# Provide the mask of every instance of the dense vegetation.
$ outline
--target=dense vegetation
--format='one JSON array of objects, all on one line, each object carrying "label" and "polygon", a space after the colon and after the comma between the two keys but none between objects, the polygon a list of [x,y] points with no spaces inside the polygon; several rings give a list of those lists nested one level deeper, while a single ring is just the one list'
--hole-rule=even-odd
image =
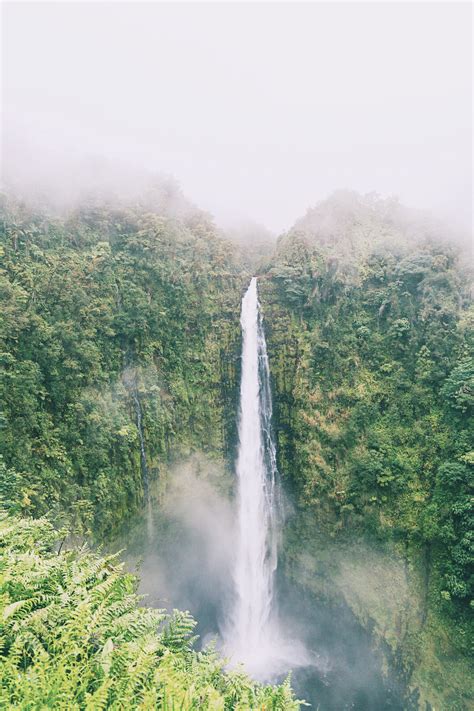
[{"label": "dense vegetation", "polygon": [[2,516],[0,520],[0,616],[2,620],[2,642],[0,664],[0,707],[12,709],[85,709],[92,711],[103,709],[181,709],[246,710],[252,708],[282,710],[299,708],[287,683],[277,687],[264,687],[252,682],[240,672],[224,672],[222,659],[212,650],[194,652],[192,634],[195,623],[188,613],[176,612],[170,616],[163,611],[144,607],[136,593],[136,581],[133,575],[124,574],[114,557],[102,558],[84,550],[58,551],[58,543],[62,535],[45,520],[20,519]]},{"label": "dense vegetation", "polygon": [[47,512],[66,519],[79,531],[90,528],[99,539],[117,529],[127,516],[140,509],[150,486],[157,479],[167,460],[178,450],[195,449],[223,456],[230,452],[235,424],[225,413],[234,410],[236,368],[239,339],[238,315],[242,274],[231,245],[219,237],[209,217],[185,204],[177,212],[173,195],[164,197],[149,195],[146,203],[119,207],[89,202],[61,219],[5,200],[2,210],[0,245],[3,266],[0,271],[1,322],[0,327],[2,427],[0,433],[0,484],[2,497],[12,511],[41,515]]},{"label": "dense vegetation", "polygon": [[[469,278],[459,247],[395,202],[340,193],[308,212],[270,251],[266,233],[259,244],[234,245],[219,234],[209,217],[166,189],[129,205],[90,201],[60,217],[4,198],[2,203],[0,289],[0,496],[9,516],[2,519],[2,700],[15,708],[155,707],[222,708],[292,708],[288,688],[262,689],[241,676],[225,675],[213,652],[196,653],[191,646],[192,621],[183,613],[170,618],[139,605],[134,579],[120,572],[117,561],[74,550],[58,553],[58,527],[105,542],[154,495],[158,507],[169,461],[197,450],[230,463],[234,454],[240,340],[239,313],[241,295],[253,264],[267,254],[260,281],[274,390],[279,463],[286,490],[296,507],[284,533],[284,569],[317,594],[343,595],[355,614],[389,646],[393,661],[411,687],[421,687],[421,699],[447,711],[464,711],[471,706],[467,666],[472,640],[473,555],[472,502],[474,370]],[[374,586],[373,571],[383,580]]]},{"label": "dense vegetation", "polygon": [[[315,548],[315,532],[341,544],[361,537],[400,554],[406,562],[409,580],[417,577],[415,604],[420,606],[416,627],[409,627],[400,619],[397,643],[409,674],[420,662],[433,632],[439,658],[470,654],[474,631],[472,624],[474,530],[473,525],[474,402],[473,315],[463,257],[458,247],[440,238],[435,229],[400,208],[397,203],[342,193],[313,209],[280,240],[262,285],[275,389],[280,468],[294,492],[300,514],[293,521],[293,543],[307,552]],[[467,697],[459,689],[444,703],[451,709],[468,707]],[[455,680],[434,674],[429,684],[442,690]]]}]

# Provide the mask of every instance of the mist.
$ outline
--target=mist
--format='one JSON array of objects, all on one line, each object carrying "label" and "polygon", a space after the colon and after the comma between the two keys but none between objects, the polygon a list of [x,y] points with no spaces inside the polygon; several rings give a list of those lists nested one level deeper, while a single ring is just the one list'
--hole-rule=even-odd
[{"label": "mist", "polygon": [[226,227],[253,221],[276,233],[288,229],[305,210],[339,188],[398,196],[404,204],[430,210],[465,231],[471,228],[471,7],[469,3],[223,3],[5,3],[2,7],[3,60],[2,183],[20,193],[54,196],[56,202],[110,187],[135,191],[144,175],[174,176],[184,193]]},{"label": "mist", "polygon": [[182,459],[169,469],[165,489],[154,494],[155,501],[160,500],[160,506],[154,506],[154,523],[152,536],[144,528],[141,520],[126,534],[126,545],[130,563],[139,567],[141,589],[147,596],[147,602],[159,607],[188,609],[196,615],[199,611],[203,616],[206,639],[217,637],[221,600],[229,595],[234,527],[234,519],[230,493],[230,476],[221,463],[211,461],[201,454],[196,454],[188,459]]},{"label": "mist", "polygon": [[[235,593],[232,572],[235,562],[237,528],[233,478],[223,461],[214,461],[201,453],[195,453],[189,457],[181,457],[171,466],[159,491],[155,487],[152,529],[141,519],[126,533],[124,545],[129,566],[138,568],[141,590],[146,596],[147,603],[159,607],[188,609],[197,617],[203,645],[214,641],[221,647]],[[289,667],[297,665],[296,653],[300,653],[305,666],[317,661],[299,645],[296,639],[291,640],[291,632],[286,641],[293,658],[283,660],[281,675],[286,676]],[[120,539],[115,545],[123,545]]]}]

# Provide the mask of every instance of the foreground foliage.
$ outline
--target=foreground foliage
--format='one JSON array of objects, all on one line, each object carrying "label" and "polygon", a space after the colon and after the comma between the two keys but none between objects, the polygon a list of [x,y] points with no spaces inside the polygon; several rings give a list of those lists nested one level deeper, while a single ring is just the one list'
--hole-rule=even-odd
[{"label": "foreground foliage", "polygon": [[0,669],[0,707],[12,709],[85,709],[92,711],[103,709],[276,709],[298,709],[287,682],[279,687],[264,687],[252,682],[242,673],[224,671],[222,662],[214,651],[194,651],[192,634],[195,623],[188,613],[175,611],[171,616],[164,611],[140,606],[136,578],[123,572],[115,557],[100,557],[84,550],[57,551],[60,535],[46,520],[18,519],[2,514],[0,520],[0,606],[1,632]]}]

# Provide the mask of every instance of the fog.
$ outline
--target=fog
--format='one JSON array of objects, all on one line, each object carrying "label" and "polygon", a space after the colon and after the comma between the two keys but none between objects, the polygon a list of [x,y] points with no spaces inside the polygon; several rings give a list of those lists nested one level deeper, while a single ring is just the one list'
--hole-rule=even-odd
[{"label": "fog", "polygon": [[149,602],[159,607],[177,608],[203,612],[205,626],[212,619],[211,629],[206,629],[206,633],[217,635],[219,618],[223,611],[221,601],[230,594],[230,569],[232,558],[234,526],[234,518],[230,494],[230,478],[220,463],[210,461],[202,455],[197,454],[174,464],[168,473],[166,487],[157,495],[161,504],[153,506],[154,524],[152,534],[141,519],[124,537],[130,561],[138,561],[142,590],[151,595]]},{"label": "fog", "polygon": [[132,186],[136,176],[148,171],[175,177],[186,195],[225,226],[255,222],[276,233],[287,229],[306,209],[339,188],[399,196],[406,205],[429,209],[466,230],[471,223],[471,3],[207,3],[4,3],[2,9],[2,181],[12,188],[69,197],[120,174]]}]

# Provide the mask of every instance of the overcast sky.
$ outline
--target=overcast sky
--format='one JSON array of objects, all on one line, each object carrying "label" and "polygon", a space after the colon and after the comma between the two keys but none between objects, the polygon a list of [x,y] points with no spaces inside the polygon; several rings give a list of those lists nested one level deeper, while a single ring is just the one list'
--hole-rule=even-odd
[{"label": "overcast sky", "polygon": [[96,155],[174,175],[192,201],[214,213],[221,224],[239,218],[252,218],[279,232],[287,228],[312,205],[338,187],[398,195],[408,205],[427,207],[467,227],[470,222],[472,184],[471,167],[471,60],[472,28],[470,3],[349,3],[220,4],[102,3],[7,3],[3,3],[3,177],[8,180],[16,170],[37,179],[48,166],[58,172],[62,185],[73,178],[79,159]]}]

